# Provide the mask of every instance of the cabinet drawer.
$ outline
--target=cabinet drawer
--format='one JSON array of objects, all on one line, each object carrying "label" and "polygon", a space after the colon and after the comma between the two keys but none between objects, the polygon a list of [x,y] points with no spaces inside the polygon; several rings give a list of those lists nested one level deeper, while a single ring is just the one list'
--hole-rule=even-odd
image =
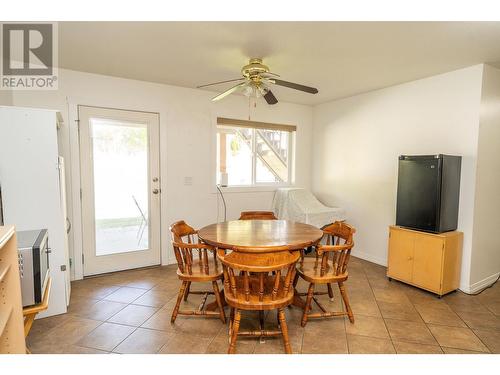
[{"label": "cabinet drawer", "polygon": [[413,272],[412,279],[414,284],[416,285],[439,293],[441,289],[442,269],[444,242],[442,238],[426,235],[419,236],[415,236],[415,241],[413,265]]}]

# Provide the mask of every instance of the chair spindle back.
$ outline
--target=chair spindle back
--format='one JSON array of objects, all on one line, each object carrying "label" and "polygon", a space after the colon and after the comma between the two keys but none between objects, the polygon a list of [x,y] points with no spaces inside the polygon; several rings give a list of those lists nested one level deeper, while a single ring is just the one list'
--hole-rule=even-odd
[{"label": "chair spindle back", "polygon": [[[284,247],[277,252],[269,253],[249,253],[248,248],[240,249],[245,252],[239,252],[236,247],[231,253],[227,254],[221,249],[217,250],[217,255],[223,265],[224,281],[226,293],[230,293],[233,298],[243,298],[247,302],[253,299],[258,299],[261,303],[266,296],[270,296],[272,301],[287,296],[292,284],[296,270],[295,265],[301,255],[297,252],[290,252]],[[269,276],[270,271],[275,273]]]},{"label": "chair spindle back", "polygon": [[[204,273],[208,275],[210,270],[209,253],[211,251],[214,261],[215,270],[218,268],[218,263],[215,250],[214,248],[201,242],[197,235],[197,231],[182,220],[176,222],[170,226],[171,240],[179,271],[184,274],[192,275],[193,271],[193,265],[196,263],[200,270]],[[198,253],[198,263],[194,259],[193,252]]]},{"label": "chair spindle back", "polygon": [[351,250],[354,245],[353,236],[355,232],[355,228],[343,222],[337,221],[324,228],[323,227],[324,237],[326,240],[326,245],[319,244],[316,249],[316,262],[315,267],[320,267],[320,275],[323,276],[331,267],[335,276],[343,275],[346,272],[348,263],[349,262]]}]

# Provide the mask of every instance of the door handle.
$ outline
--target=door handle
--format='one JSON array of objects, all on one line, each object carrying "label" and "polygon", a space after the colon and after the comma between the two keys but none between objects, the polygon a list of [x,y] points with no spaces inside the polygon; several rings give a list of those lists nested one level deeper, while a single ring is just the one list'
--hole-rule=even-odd
[{"label": "door handle", "polygon": [[159,194],[160,192],[160,190],[156,188],[152,190],[153,194]]}]

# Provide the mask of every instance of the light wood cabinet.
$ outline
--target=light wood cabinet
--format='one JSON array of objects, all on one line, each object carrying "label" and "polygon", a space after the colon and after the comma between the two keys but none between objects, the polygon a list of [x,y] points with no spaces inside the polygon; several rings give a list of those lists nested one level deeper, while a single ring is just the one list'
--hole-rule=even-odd
[{"label": "light wood cabinet", "polygon": [[455,231],[436,234],[407,229],[391,225],[389,229],[389,244],[387,277],[392,278],[435,293],[441,296],[458,288],[460,275],[463,233]]},{"label": "light wood cabinet", "polygon": [[24,332],[22,307],[18,258],[18,253],[16,237],[14,227],[10,226],[4,227],[0,226],[0,354],[16,354],[25,353],[26,350]]}]

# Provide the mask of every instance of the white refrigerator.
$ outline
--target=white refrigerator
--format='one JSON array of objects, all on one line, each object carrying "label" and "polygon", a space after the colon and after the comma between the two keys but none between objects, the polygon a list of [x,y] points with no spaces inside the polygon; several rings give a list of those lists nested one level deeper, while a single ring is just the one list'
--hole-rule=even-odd
[{"label": "white refrigerator", "polygon": [[16,107],[0,106],[0,184],[2,191],[3,220],[5,225],[15,225],[16,230],[48,229],[49,245],[52,251],[49,257],[49,263],[52,286],[48,310],[40,314],[39,317],[55,315],[67,312],[70,294],[70,273],[68,235],[70,226],[66,211],[64,160],[60,155],[60,149],[58,139],[58,126],[62,119],[58,112],[49,110]]}]

